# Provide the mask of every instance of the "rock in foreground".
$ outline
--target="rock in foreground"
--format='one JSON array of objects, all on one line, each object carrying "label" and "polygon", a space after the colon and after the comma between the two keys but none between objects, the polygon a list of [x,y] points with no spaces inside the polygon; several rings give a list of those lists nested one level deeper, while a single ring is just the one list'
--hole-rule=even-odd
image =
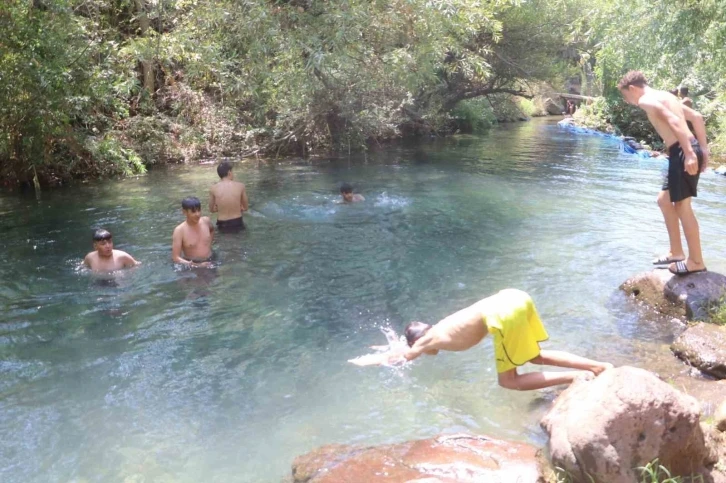
[{"label": "rock in foreground", "polygon": [[689,328],[681,334],[671,346],[672,351],[680,358],[708,375],[721,379],[726,379],[726,327],[705,323],[700,323]]},{"label": "rock in foreground", "polygon": [[707,445],[699,421],[699,404],[694,398],[678,391],[648,371],[630,367],[622,367],[606,371],[592,381],[577,381],[564,392],[541,421],[541,425],[550,436],[549,447],[553,465],[565,469],[578,481],[592,481],[614,483],[630,483],[641,480],[636,468],[647,464],[656,458],[675,475],[689,475],[705,472],[709,466],[716,462],[717,457]]},{"label": "rock in foreground", "polygon": [[482,436],[459,434],[441,436],[429,439],[405,442],[400,444],[365,447],[345,445],[328,445],[296,458],[293,464],[293,483],[362,483],[379,482],[402,483],[406,482],[475,483],[485,482],[498,483],[529,483],[544,482],[537,449],[528,444],[497,440]]}]

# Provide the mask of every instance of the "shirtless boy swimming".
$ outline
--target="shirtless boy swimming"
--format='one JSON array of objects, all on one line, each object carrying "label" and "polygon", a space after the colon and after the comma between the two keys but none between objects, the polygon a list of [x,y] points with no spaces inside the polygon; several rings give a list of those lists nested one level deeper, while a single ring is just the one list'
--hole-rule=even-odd
[{"label": "shirtless boy swimming", "polygon": [[108,231],[104,229],[96,229],[93,234],[93,246],[94,250],[86,255],[83,264],[95,272],[108,272],[120,270],[124,268],[134,267],[140,263],[127,253],[113,248],[112,234]]},{"label": "shirtless boy swimming", "polygon": [[[549,339],[531,298],[527,293],[514,289],[505,289],[449,316],[432,326],[421,322],[412,322],[406,327],[405,334],[409,348],[405,349],[395,349],[388,353],[362,357],[349,361],[358,365],[380,365],[410,361],[424,354],[435,355],[441,350],[450,351],[464,351],[478,344],[488,333],[493,336],[496,365],[499,385],[512,390],[532,390],[562,384],[569,384],[578,376],[589,372],[596,375],[613,366],[608,363],[599,362],[560,351],[540,350],[539,342]],[[536,364],[572,368],[578,371],[556,372],[536,372],[519,374],[516,368],[528,362]]]},{"label": "shirtless boy swimming", "polygon": [[186,219],[174,229],[172,240],[172,258],[174,262],[192,267],[198,267],[207,268],[212,266],[212,244],[214,236],[214,228],[209,218],[201,215],[201,201],[195,197],[187,197],[182,202],[182,210]]}]

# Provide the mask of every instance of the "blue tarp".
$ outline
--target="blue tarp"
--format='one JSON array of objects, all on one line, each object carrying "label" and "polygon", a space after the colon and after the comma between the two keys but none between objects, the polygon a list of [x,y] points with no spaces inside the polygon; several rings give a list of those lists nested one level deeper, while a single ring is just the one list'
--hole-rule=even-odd
[{"label": "blue tarp", "polygon": [[609,138],[615,140],[619,143],[620,151],[626,154],[635,155],[641,158],[647,159],[651,158],[649,150],[637,150],[626,143],[618,136],[613,134],[605,133],[595,130],[577,126],[566,119],[558,122],[558,126],[563,129],[579,134],[589,134]]}]

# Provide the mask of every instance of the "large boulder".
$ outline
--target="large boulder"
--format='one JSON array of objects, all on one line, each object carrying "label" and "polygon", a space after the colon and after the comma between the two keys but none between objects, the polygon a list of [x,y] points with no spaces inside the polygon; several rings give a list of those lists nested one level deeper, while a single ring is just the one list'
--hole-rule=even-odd
[{"label": "large boulder", "polygon": [[294,483],[316,483],[423,482],[438,482],[442,483],[467,482],[535,483],[544,481],[542,463],[538,450],[529,444],[497,440],[482,436],[457,434],[395,444],[367,447],[344,445],[328,445],[296,458],[292,470]]},{"label": "large boulder", "polygon": [[565,469],[576,481],[612,483],[632,483],[641,479],[637,469],[656,459],[674,475],[689,475],[702,472],[718,458],[707,445],[699,420],[699,404],[694,398],[678,391],[648,371],[631,367],[622,367],[605,371],[592,381],[577,381],[564,391],[541,421],[541,426],[550,435],[549,448],[553,465]]},{"label": "large boulder", "polygon": [[683,276],[675,276],[666,269],[656,269],[636,276],[623,283],[620,288],[636,299],[654,308],[664,314],[679,317],[685,317],[690,320],[707,318],[707,309],[710,305],[718,303],[726,292],[726,276],[713,272],[701,272]]},{"label": "large boulder", "polygon": [[726,327],[707,323],[699,323],[688,328],[676,339],[671,348],[675,355],[699,370],[718,379],[726,379]]},{"label": "large boulder", "polygon": [[562,103],[556,101],[551,98],[544,98],[544,106],[547,113],[551,115],[561,115],[566,111]]}]

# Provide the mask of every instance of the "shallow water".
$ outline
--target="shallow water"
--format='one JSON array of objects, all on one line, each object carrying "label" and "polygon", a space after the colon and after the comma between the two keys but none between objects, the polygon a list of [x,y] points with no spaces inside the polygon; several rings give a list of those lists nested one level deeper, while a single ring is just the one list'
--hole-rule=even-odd
[{"label": "shallow water", "polygon": [[[548,119],[498,128],[485,137],[460,136],[418,146],[391,148],[352,159],[270,163],[241,162],[234,170],[247,185],[252,204],[246,234],[219,236],[215,246],[221,264],[215,271],[175,271],[170,261],[171,230],[182,220],[179,199],[194,193],[206,203],[207,190],[216,177],[213,165],[156,171],[137,179],[91,184],[45,193],[42,197],[0,196],[0,305],[0,480],[4,482],[199,482],[276,482],[289,472],[293,457],[327,443],[379,444],[463,430],[543,444],[545,439],[537,420],[554,396],[551,391],[520,393],[497,388],[491,340],[470,351],[425,358],[401,369],[355,367],[345,360],[370,352],[368,346],[387,342],[379,327],[401,328],[408,320],[436,320],[504,287],[517,287],[532,294],[552,339],[544,345],[622,364],[647,366],[650,359],[666,352],[670,331],[638,320],[637,311],[616,289],[627,277],[649,268],[650,259],[667,248],[667,236],[655,201],[663,162],[622,155],[611,139],[566,133]],[[702,178],[696,206],[708,269],[726,273],[726,179],[708,172]],[[143,265],[109,280],[92,277],[77,267],[90,246],[90,228],[101,225],[114,232],[115,247],[132,253]],[[358,205],[337,205],[336,185],[349,180],[368,200]]]}]

